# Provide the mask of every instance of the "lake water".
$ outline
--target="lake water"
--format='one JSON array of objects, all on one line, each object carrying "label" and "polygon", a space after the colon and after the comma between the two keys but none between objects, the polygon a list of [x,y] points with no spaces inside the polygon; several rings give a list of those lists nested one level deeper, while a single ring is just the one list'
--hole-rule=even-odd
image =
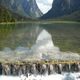
[{"label": "lake water", "polygon": [[[20,24],[0,24],[0,50],[2,50],[6,47],[8,47],[14,50],[18,47],[20,46],[23,47],[29,47],[29,48],[33,45],[34,45],[38,36],[43,29],[47,30],[52,36],[53,41],[54,45],[59,47],[61,51],[66,51],[64,52],[68,51],[80,53],[80,24],[76,23],[60,23],[46,24],[30,23],[22,23]],[[7,80],[5,79],[10,80],[54,80],[52,79],[57,80],[80,80],[80,71],[77,73],[68,73],[60,74],[44,75],[46,76],[40,75],[32,75],[28,77],[22,76],[14,76],[16,77],[10,76],[0,76],[0,80]]]},{"label": "lake water", "polygon": [[20,24],[3,24],[5,25],[0,24],[0,50],[5,49],[3,48],[8,47],[12,49],[16,49],[15,48],[20,46],[25,47],[31,47],[34,43],[35,45],[35,41],[37,37],[41,31],[41,30],[46,29],[52,36],[53,41],[56,47],[57,46],[59,47],[61,51],[68,51],[80,53],[80,24],[76,23],[61,23],[45,24],[29,23],[22,23]]}]

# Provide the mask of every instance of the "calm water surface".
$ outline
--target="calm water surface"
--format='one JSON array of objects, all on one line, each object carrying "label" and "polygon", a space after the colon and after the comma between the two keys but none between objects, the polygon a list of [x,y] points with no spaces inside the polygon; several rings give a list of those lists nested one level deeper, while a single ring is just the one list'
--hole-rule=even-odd
[{"label": "calm water surface", "polygon": [[53,41],[55,45],[56,46],[57,46],[63,51],[69,51],[76,52],[80,53],[80,24],[74,24],[68,23],[70,24],[66,23],[68,24],[62,23],[64,24],[60,23],[62,24],[58,23],[57,25],[57,23],[53,24],[39,24],[29,23],[31,24],[27,23],[25,24],[21,23],[23,24],[9,24],[1,25],[0,23],[0,50],[4,49],[2,48],[8,47],[12,49],[16,49],[15,48],[20,46],[25,47],[31,47],[34,43],[35,45],[35,42],[38,36],[41,31],[41,30],[46,29],[52,36]]}]

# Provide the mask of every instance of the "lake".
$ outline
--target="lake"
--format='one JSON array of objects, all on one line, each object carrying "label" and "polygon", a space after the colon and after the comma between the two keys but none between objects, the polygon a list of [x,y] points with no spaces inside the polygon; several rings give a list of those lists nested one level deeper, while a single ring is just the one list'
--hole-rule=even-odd
[{"label": "lake", "polygon": [[12,49],[16,49],[15,48],[20,46],[25,47],[31,47],[34,43],[35,45],[35,42],[40,32],[44,29],[45,29],[52,35],[53,43],[60,48],[61,51],[68,51],[80,53],[80,24],[78,23],[55,23],[47,24],[49,23],[44,24],[32,23],[21,23],[19,24],[0,24],[0,50],[2,50],[6,47],[8,47]]}]

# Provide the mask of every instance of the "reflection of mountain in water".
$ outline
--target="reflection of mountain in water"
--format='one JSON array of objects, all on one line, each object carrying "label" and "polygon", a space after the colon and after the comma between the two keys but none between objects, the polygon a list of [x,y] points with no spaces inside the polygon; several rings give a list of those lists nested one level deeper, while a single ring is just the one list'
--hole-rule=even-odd
[{"label": "reflection of mountain in water", "polygon": [[[64,53],[60,51],[59,48],[54,46],[51,35],[45,30],[42,30],[38,36],[36,42],[31,48],[31,50],[28,46],[28,48],[24,47],[18,47],[14,50],[12,50],[8,48],[6,48],[2,51],[0,53],[2,59],[7,59],[8,58],[12,60],[15,60],[13,59],[18,60],[42,60],[43,59],[48,60],[52,59],[63,60],[80,60],[80,56],[78,54],[69,52],[67,53],[68,52],[63,52],[66,54],[62,54]],[[8,55],[10,56],[7,56]]]},{"label": "reflection of mountain in water", "polygon": [[38,37],[37,36],[36,44],[33,45],[32,48],[33,53],[37,53],[35,54],[38,55],[42,60],[43,58],[46,59],[48,58],[49,59],[49,55],[50,57],[51,58],[50,54],[51,55],[53,55],[53,53],[59,53],[59,48],[54,46],[52,39],[51,34],[46,31],[47,30],[42,30]]},{"label": "reflection of mountain in water", "polygon": [[37,37],[43,28],[47,30],[51,35],[52,36],[52,40],[53,40],[55,45],[59,47],[61,50],[62,51],[66,52],[67,51],[75,52],[80,53],[80,48],[79,50],[80,46],[80,27],[79,27],[80,25],[78,24],[35,24],[29,23],[31,24],[20,24],[4,25],[0,25],[0,44],[1,42],[0,47],[0,49],[3,49],[5,47],[9,47],[13,49],[19,46],[27,47],[31,47],[34,43],[35,45],[35,42],[37,38]]},{"label": "reflection of mountain in water", "polygon": [[[32,52],[37,54],[33,56],[35,57],[37,55],[38,58],[39,56],[38,60],[39,58],[42,59],[49,59],[47,60],[51,59],[55,59],[66,60],[75,60],[73,59],[79,60],[80,58],[80,56],[79,55],[75,53],[76,54],[69,52],[64,52],[64,53],[60,51],[58,47],[54,46],[54,43],[53,43],[51,34],[46,31],[47,30],[42,30],[42,31],[39,35],[36,41],[36,44],[32,46],[32,49],[30,50],[34,51]],[[69,53],[69,54],[68,55],[68,53]]]}]

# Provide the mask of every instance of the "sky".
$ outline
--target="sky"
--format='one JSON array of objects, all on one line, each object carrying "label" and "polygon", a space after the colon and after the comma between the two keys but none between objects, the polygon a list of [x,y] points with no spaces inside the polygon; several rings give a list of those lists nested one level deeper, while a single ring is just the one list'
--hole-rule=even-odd
[{"label": "sky", "polygon": [[41,10],[43,14],[47,13],[52,7],[53,0],[36,0],[38,6],[40,10]]}]

